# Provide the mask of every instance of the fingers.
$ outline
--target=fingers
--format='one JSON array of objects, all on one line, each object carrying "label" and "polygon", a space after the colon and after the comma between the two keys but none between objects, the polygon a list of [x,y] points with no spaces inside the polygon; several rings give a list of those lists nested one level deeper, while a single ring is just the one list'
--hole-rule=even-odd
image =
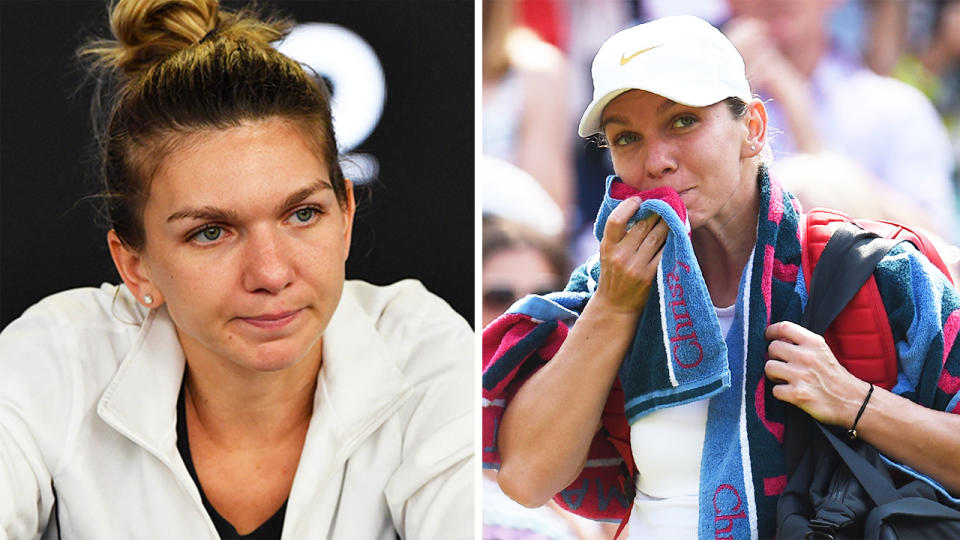
[{"label": "fingers", "polygon": [[617,243],[605,237],[600,246],[601,267],[617,273],[621,273],[628,279],[644,281],[652,280],[661,256],[663,247],[669,233],[669,226],[654,213],[646,218],[635,223]]},{"label": "fingers", "polygon": [[769,326],[764,333],[770,341],[767,351],[769,359],[764,366],[764,374],[774,385],[770,391],[776,399],[796,405],[821,422],[836,423],[844,418],[844,408],[850,389],[858,380],[841,366],[823,338],[794,323],[780,322]]},{"label": "fingers", "polygon": [[659,261],[658,254],[664,245],[669,232],[669,226],[656,213],[636,222],[627,232],[621,241],[620,246],[632,254],[636,253],[635,262],[644,266],[648,265],[655,260]]},{"label": "fingers", "polygon": [[822,337],[795,323],[788,321],[781,321],[768,326],[765,331],[765,337],[769,340],[782,340],[797,344],[814,344],[822,340]]},{"label": "fingers", "polygon": [[638,251],[646,251],[654,254],[662,247],[669,233],[669,227],[665,221],[656,214],[651,215],[637,222],[627,233],[626,238],[632,239]]},{"label": "fingers", "polygon": [[782,321],[768,326],[765,333],[766,338],[770,340],[767,351],[769,359],[764,366],[764,371],[767,378],[776,385],[773,389],[774,396],[784,401],[795,402],[798,385],[804,378],[820,368],[818,364],[829,363],[828,358],[821,358],[824,350],[829,351],[822,338],[799,325],[788,321]]},{"label": "fingers", "polygon": [[765,337],[770,341],[767,352],[770,359],[811,367],[818,364],[835,364],[836,360],[822,336],[816,334],[797,324],[787,321],[783,321],[769,325],[765,332]]},{"label": "fingers", "polygon": [[639,207],[639,199],[631,198],[622,202],[608,217],[600,247],[600,276],[596,296],[614,308],[625,312],[638,313],[642,310],[655,277],[669,231],[667,223],[654,213],[628,227],[628,223]]},{"label": "fingers", "polygon": [[797,368],[786,362],[775,359],[769,359],[764,366],[764,372],[767,378],[772,382],[778,385],[784,384],[796,379],[799,375]]},{"label": "fingers", "polygon": [[610,214],[604,227],[604,241],[608,240],[616,243],[623,239],[627,231],[627,224],[629,220],[640,207],[641,202],[638,197],[630,197],[619,204]]}]

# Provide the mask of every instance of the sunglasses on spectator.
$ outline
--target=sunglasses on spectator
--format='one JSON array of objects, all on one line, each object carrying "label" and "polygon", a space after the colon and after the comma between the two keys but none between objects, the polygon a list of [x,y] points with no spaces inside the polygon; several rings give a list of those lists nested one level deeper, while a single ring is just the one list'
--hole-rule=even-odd
[{"label": "sunglasses on spectator", "polygon": [[542,295],[561,290],[563,286],[558,286],[555,284],[542,287],[528,293],[520,291],[508,286],[492,286],[484,290],[482,294],[482,301],[485,306],[489,308],[501,308],[504,310],[514,303],[518,299],[527,294],[531,294]]}]

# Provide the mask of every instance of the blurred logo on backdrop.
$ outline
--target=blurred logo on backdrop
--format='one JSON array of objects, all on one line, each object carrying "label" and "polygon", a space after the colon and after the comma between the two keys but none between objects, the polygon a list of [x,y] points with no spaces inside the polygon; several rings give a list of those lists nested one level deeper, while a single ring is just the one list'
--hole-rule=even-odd
[{"label": "blurred logo on backdrop", "polygon": [[344,175],[355,183],[362,184],[376,179],[380,164],[374,155],[353,151],[372,134],[382,115],[386,96],[386,82],[382,66],[376,53],[371,46],[355,33],[339,25],[324,23],[298,24],[287,37],[275,46],[281,53],[310,68],[308,72],[319,78],[331,91],[331,103],[334,127],[340,147],[340,159]]}]

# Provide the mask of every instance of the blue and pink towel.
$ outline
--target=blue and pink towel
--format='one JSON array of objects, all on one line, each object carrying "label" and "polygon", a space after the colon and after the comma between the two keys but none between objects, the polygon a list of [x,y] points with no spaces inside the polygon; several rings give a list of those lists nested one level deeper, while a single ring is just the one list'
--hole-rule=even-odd
[{"label": "blue and pink towel", "polygon": [[[645,200],[634,218],[641,219],[653,211],[667,221],[670,231],[658,272],[656,294],[652,292],[602,417],[604,428],[595,436],[584,472],[554,499],[567,509],[594,519],[623,520],[632,508],[634,467],[629,445],[629,423],[650,411],[710,397],[707,429],[701,469],[699,537],[757,538],[774,535],[776,502],[786,482],[781,446],[783,434],[783,404],[771,396],[772,385],[763,375],[767,343],[763,334],[770,321],[798,321],[807,297],[800,265],[800,204],[760,170],[761,204],[756,246],[741,278],[733,326],[723,337],[691,246],[683,205],[674,191],[639,194]],[[876,274],[900,354],[901,374],[895,391],[928,407],[960,413],[960,348],[953,347],[960,324],[960,297],[936,269],[912,248],[898,246],[880,263]],[[483,331],[483,461],[486,468],[499,468],[496,432],[504,410],[518,386],[554,355],[594,291],[600,270],[596,255],[577,269],[563,292],[524,298]],[[609,212],[625,198],[638,194],[611,176],[595,227],[599,238]]]}]

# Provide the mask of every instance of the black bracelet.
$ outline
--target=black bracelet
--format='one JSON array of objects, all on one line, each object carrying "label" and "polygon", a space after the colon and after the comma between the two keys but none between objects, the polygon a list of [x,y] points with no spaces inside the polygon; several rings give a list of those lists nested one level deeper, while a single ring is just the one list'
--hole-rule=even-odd
[{"label": "black bracelet", "polygon": [[851,428],[847,432],[851,440],[857,439],[856,427],[865,409],[874,389],[874,385],[870,382],[870,387],[868,392],[857,414],[853,424]]}]

